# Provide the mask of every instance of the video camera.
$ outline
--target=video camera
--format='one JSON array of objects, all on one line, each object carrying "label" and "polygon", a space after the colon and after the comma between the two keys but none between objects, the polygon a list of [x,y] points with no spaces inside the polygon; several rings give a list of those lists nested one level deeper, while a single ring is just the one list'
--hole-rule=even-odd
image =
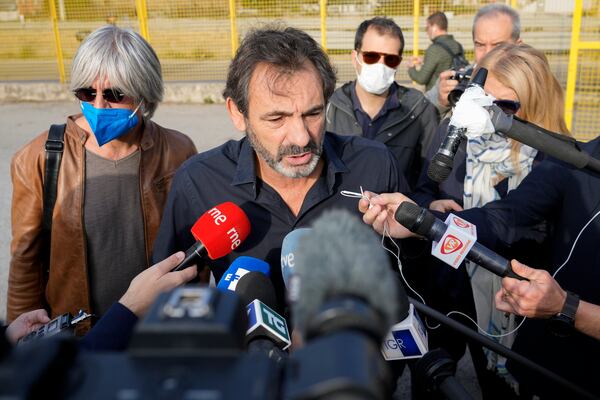
[{"label": "video camera", "polygon": [[[161,295],[143,320],[138,323],[127,351],[122,353],[86,351],[80,348],[75,338],[59,335],[43,340],[36,340],[17,347],[6,362],[0,366],[0,392],[16,398],[35,398],[98,399],[115,398],[150,399],[158,398],[205,399],[320,399],[343,398],[382,399],[390,396],[391,380],[379,348],[381,340],[358,330],[339,328],[316,337],[308,338],[305,346],[283,360],[270,357],[269,351],[247,353],[245,343],[248,324],[246,309],[236,294],[207,287],[185,286]],[[322,312],[332,313],[331,306]]]}]

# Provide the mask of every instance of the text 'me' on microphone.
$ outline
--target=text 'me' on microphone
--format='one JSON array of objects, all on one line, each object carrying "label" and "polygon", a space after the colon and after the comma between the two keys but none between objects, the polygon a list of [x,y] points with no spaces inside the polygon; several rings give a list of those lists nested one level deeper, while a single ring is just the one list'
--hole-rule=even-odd
[{"label": "text 'me' on microphone", "polygon": [[179,271],[198,263],[199,259],[207,256],[211,259],[217,259],[225,256],[237,248],[246,238],[250,232],[250,223],[244,211],[238,206],[231,202],[225,202],[210,209],[201,216],[191,228],[191,232],[197,242],[187,250],[183,261],[172,270]]}]

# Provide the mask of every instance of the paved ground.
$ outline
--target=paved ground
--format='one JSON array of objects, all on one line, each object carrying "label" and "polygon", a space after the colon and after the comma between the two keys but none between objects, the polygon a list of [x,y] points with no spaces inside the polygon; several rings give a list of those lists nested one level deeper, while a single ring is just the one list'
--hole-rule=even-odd
[{"label": "paved ground", "polygon": [[[10,160],[15,151],[53,123],[62,123],[68,115],[78,113],[78,104],[74,102],[62,102],[60,103],[10,103],[0,104],[0,173],[0,319],[4,319],[6,308],[6,295],[9,258],[10,228],[10,204],[12,191],[9,172]],[[211,148],[233,138],[238,138],[242,135],[235,130],[228,118],[223,105],[198,105],[166,104],[159,107],[154,119],[157,123],[186,133],[193,139],[199,151]],[[480,398],[480,393],[470,361],[470,357],[464,357],[459,364],[457,378],[475,398]],[[410,398],[410,386],[406,372],[399,383],[395,398],[401,399]]]}]

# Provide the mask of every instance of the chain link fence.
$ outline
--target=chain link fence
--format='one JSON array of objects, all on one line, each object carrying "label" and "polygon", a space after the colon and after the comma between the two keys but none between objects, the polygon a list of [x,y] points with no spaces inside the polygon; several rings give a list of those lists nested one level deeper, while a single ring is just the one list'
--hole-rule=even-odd
[{"label": "chain link fence", "polygon": [[[405,56],[422,54],[430,43],[425,32],[425,17],[436,11],[444,11],[449,18],[449,32],[463,44],[468,58],[473,60],[472,21],[477,9],[491,1],[473,0],[288,0],[284,1],[270,0],[0,0],[0,81],[68,81],[71,61],[79,44],[93,30],[108,23],[136,30],[149,40],[161,60],[165,81],[224,81],[230,58],[248,29],[270,23],[281,23],[305,30],[324,46],[337,69],[339,82],[355,79],[355,75],[350,58],[356,27],[365,19],[380,15],[391,17],[402,27],[405,39]],[[522,21],[522,37],[525,42],[545,52],[555,74],[567,92],[567,121],[578,138],[588,140],[597,136],[597,126],[600,121],[600,0],[511,0],[505,2],[519,11]],[[401,64],[396,78],[403,84],[410,84],[406,67]]]}]

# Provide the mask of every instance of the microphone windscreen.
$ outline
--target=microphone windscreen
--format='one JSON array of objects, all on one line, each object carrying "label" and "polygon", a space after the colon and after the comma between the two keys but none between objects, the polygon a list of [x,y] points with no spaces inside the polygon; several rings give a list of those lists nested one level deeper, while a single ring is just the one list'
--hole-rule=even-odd
[{"label": "microphone windscreen", "polygon": [[237,248],[250,232],[250,223],[244,211],[238,206],[231,202],[225,202],[208,210],[196,221],[191,230],[193,236],[204,245],[210,258],[214,260],[225,256]]},{"label": "microphone windscreen", "polygon": [[325,301],[336,296],[354,296],[362,299],[371,307],[379,312],[386,327],[390,327],[399,320],[400,315],[406,315],[408,311],[408,301],[405,293],[398,295],[399,290],[403,291],[390,267],[389,260],[381,244],[380,239],[370,227],[365,224],[355,215],[343,210],[336,210],[323,213],[314,223],[312,232],[301,239],[297,254],[295,271],[299,279],[297,299],[293,304],[292,312],[296,326],[301,332],[305,330],[310,319],[314,316]]},{"label": "microphone windscreen", "polygon": [[230,266],[225,272],[216,287],[221,290],[226,290],[235,291],[240,278],[248,273],[255,271],[270,277],[270,265],[264,261],[253,257],[245,256],[240,256],[234,260]]},{"label": "microphone windscreen", "polygon": [[294,271],[295,263],[295,259],[300,239],[311,232],[311,228],[298,228],[288,233],[283,239],[281,251],[281,267],[283,280],[286,288],[289,288],[289,281]]},{"label": "microphone windscreen", "polygon": [[453,168],[453,158],[441,153],[436,153],[430,162],[427,172],[428,177],[435,182],[439,183],[443,182],[447,179],[451,172]]},{"label": "microphone windscreen", "polygon": [[244,306],[255,300],[258,300],[272,309],[277,310],[277,302],[274,288],[269,278],[267,278],[264,274],[254,271],[246,274],[240,278],[237,284],[235,292],[240,298]]},{"label": "microphone windscreen", "polygon": [[413,203],[405,201],[401,203],[396,211],[395,216],[396,221],[397,221],[412,232],[416,233],[422,236],[428,236],[434,223],[436,218],[433,214]]}]

